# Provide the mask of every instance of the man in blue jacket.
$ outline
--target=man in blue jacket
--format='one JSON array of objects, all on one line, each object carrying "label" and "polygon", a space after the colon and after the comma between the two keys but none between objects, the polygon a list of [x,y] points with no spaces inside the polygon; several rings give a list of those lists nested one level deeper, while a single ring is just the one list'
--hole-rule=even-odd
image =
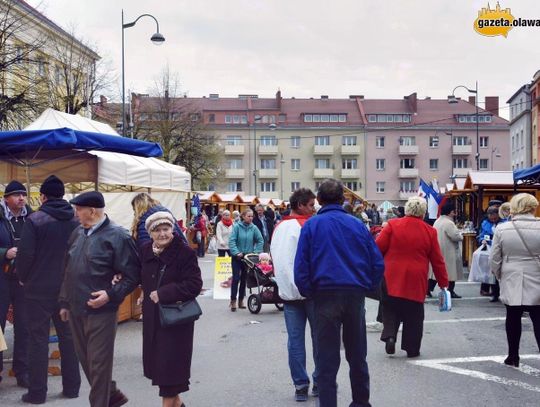
[{"label": "man in blue jacket", "polygon": [[313,299],[315,307],[315,338],[319,350],[317,354],[319,399],[321,407],[337,407],[337,392],[336,377],[340,363],[340,334],[343,326],[343,339],[347,361],[349,362],[352,397],[351,407],[360,407],[369,406],[369,373],[366,359],[367,347],[364,304],[366,291],[377,287],[382,278],[384,270],[383,258],[369,232],[361,221],[347,214],[342,207],[344,196],[342,184],[333,178],[323,181],[318,191],[317,200],[322,206],[317,215],[306,222],[300,236],[294,267],[295,281],[301,295]]}]

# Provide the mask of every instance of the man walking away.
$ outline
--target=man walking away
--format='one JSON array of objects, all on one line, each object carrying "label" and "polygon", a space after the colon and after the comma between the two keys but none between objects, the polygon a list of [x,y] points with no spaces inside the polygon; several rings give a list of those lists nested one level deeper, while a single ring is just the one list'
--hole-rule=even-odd
[{"label": "man walking away", "polygon": [[[71,234],[66,260],[65,276],[60,295],[61,308],[60,313],[63,320],[69,320],[76,351],[91,388],[89,398],[91,407],[118,407],[129,401],[112,380],[114,346],[117,324],[117,311],[124,298],[135,288],[140,278],[140,264],[134,243],[127,230],[112,223],[104,212],[105,203],[102,193],[93,191],[81,194],[70,201],[75,207],[75,211],[81,225]],[[113,276],[121,273],[122,279],[112,286]]]},{"label": "man walking away", "polygon": [[262,235],[264,240],[263,251],[268,253],[269,249],[271,240],[274,226],[274,220],[268,218],[265,212],[263,205],[257,204],[255,208],[255,212],[253,220],[253,224],[258,228]]},{"label": "man walking away", "polygon": [[28,319],[29,347],[28,357],[31,362],[29,366],[29,391],[21,397],[23,402],[34,404],[42,404],[46,402],[48,366],[48,348],[50,323],[52,318],[58,337],[61,361],[63,396],[69,398],[78,397],[81,380],[78,360],[76,356],[70,329],[68,323],[60,320],[58,298],[64,274],[64,259],[67,249],[68,238],[78,225],[73,209],[69,203],[63,199],[65,191],[63,181],[52,175],[45,180],[40,189],[40,199],[42,204],[39,210],[28,217],[23,230],[17,258],[17,273],[20,281],[24,284]]},{"label": "man walking away", "polygon": [[383,259],[370,233],[360,220],[348,215],[342,207],[344,200],[343,185],[335,179],[326,179],[319,188],[317,199],[322,206],[317,215],[306,222],[301,232],[294,266],[295,282],[301,295],[308,298],[313,298],[315,307],[315,339],[317,346],[316,364],[318,369],[318,382],[320,407],[337,407],[337,390],[336,377],[340,363],[341,328],[343,330],[343,340],[346,358],[349,364],[352,395],[351,407],[370,407],[369,375],[367,361],[367,345],[365,319],[365,292],[378,286],[382,278],[384,270]]}]

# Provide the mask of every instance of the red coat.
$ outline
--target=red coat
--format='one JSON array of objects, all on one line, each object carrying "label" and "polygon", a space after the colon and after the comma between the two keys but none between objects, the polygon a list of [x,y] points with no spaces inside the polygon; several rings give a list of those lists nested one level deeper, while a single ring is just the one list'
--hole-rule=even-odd
[{"label": "red coat", "polygon": [[440,287],[448,287],[448,278],[444,259],[438,242],[436,230],[419,218],[407,216],[403,218],[391,219],[376,239],[377,245],[384,257],[385,269],[384,275],[389,296],[402,298],[423,303],[426,295],[429,266],[431,262],[434,274]]}]

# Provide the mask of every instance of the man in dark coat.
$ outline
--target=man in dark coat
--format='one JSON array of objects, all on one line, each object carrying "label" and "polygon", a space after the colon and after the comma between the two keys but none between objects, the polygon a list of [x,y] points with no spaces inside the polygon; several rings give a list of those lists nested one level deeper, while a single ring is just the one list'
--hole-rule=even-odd
[{"label": "man in dark coat", "polygon": [[42,205],[39,210],[28,217],[22,232],[21,242],[18,249],[17,264],[17,274],[20,281],[24,284],[25,292],[29,340],[28,349],[28,358],[32,362],[29,366],[29,391],[21,397],[23,402],[38,404],[45,403],[47,391],[48,359],[48,343],[51,318],[54,324],[59,341],[63,390],[63,395],[68,398],[78,397],[81,380],[78,360],[75,353],[71,332],[67,323],[60,320],[58,298],[64,274],[64,259],[66,252],[68,239],[72,232],[78,225],[73,209],[69,203],[62,198],[65,192],[63,181],[52,175],[45,180],[40,189],[40,198]]},{"label": "man in dark coat", "polygon": [[[4,331],[9,304],[12,304],[14,315],[14,340],[12,369],[16,376],[18,387],[28,387],[28,368],[27,353],[28,335],[26,323],[24,288],[19,282],[16,272],[17,247],[20,240],[22,230],[27,216],[33,211],[27,204],[27,190],[20,182],[13,180],[7,186],[4,193],[4,197],[0,202],[0,265],[2,269],[0,273],[0,326]],[[0,374],[3,369],[3,361],[2,354],[0,351]]]},{"label": "man in dark coat", "polygon": [[270,219],[265,213],[263,205],[257,204],[255,208],[255,212],[253,220],[253,224],[258,228],[262,235],[264,240],[263,251],[265,252],[269,252],[271,239],[274,227],[274,219]]},{"label": "man in dark coat", "polygon": [[[117,311],[124,298],[135,288],[140,279],[140,264],[134,243],[127,230],[112,223],[104,212],[105,203],[102,193],[93,191],[84,193],[71,200],[81,226],[74,230],[69,240],[64,279],[60,295],[61,308],[60,313],[62,320],[69,320],[76,351],[91,388],[89,398],[91,407],[118,407],[129,401],[112,380],[114,346],[117,324]],[[112,285],[113,277],[119,273],[123,277],[117,284]]]}]

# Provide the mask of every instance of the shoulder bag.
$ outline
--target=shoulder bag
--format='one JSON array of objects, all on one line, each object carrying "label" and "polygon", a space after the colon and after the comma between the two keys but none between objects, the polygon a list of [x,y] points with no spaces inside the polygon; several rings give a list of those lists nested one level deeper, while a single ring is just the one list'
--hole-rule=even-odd
[{"label": "shoulder bag", "polygon": [[[162,304],[158,302],[159,315],[161,326],[165,328],[172,327],[193,322],[198,319],[202,315],[202,311],[196,299],[190,300],[181,302],[181,301],[171,304]],[[166,265],[164,265],[160,272],[157,288],[159,288],[161,284],[162,278],[165,272]]]},{"label": "shoulder bag", "polygon": [[540,266],[540,259],[538,255],[533,255],[521,232],[514,222],[514,220],[511,220],[512,224],[518,235],[523,244],[531,257],[535,259],[538,265]]}]

